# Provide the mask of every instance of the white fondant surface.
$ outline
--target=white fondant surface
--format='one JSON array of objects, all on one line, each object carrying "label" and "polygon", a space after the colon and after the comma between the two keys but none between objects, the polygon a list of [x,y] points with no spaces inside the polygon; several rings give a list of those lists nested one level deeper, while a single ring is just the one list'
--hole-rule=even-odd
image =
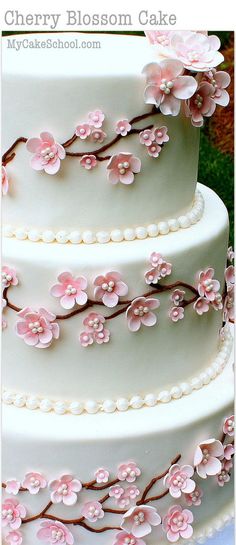
[{"label": "white fondant surface", "polygon": [[[133,228],[184,215],[192,205],[197,179],[199,129],[192,127],[190,121],[181,115],[175,118],[169,116],[157,115],[143,121],[135,126],[140,129],[152,123],[158,126],[167,125],[170,139],[157,159],[150,158],[144,146],[140,144],[138,134],[125,137],[104,154],[116,154],[122,151],[132,153],[141,159],[143,169],[135,177],[135,182],[128,187],[120,183],[113,187],[107,180],[106,161],[98,164],[90,173],[81,167],[78,158],[68,157],[61,163],[61,170],[54,176],[34,171],[30,165],[31,155],[22,143],[17,147],[15,159],[6,166],[10,179],[10,191],[4,201],[3,222],[30,229],[59,231],[90,230],[94,231]],[[2,145],[4,152],[19,136],[34,137],[44,130],[49,130],[60,144],[72,136],[78,123],[86,121],[88,112],[98,108],[106,114],[104,129],[107,134],[107,142],[114,138],[116,122],[121,119],[129,119],[149,111],[150,107],[144,104],[143,93],[146,81],[141,72],[145,64],[155,60],[155,55],[145,39],[139,37],[100,35],[101,49],[60,49],[16,50],[7,48],[7,38],[3,38],[3,140]],[[70,150],[90,151],[96,149],[95,144],[77,140]],[[80,37],[80,34],[56,34],[59,39],[66,40]],[[45,35],[38,34],[37,39],[45,39]]]}]

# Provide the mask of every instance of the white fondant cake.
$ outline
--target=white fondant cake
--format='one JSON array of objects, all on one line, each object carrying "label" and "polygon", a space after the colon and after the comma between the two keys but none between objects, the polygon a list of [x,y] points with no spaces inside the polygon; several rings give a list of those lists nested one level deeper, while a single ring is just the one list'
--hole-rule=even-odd
[{"label": "white fondant cake", "polygon": [[[199,130],[203,118],[212,114],[216,104],[227,104],[227,74],[213,70],[221,60],[217,38],[194,32],[166,34],[164,44],[158,33],[152,33],[153,50],[144,37],[100,35],[101,50],[20,50],[17,54],[3,42],[3,165],[2,176],[4,232],[3,249],[3,432],[3,544],[29,545],[45,543],[96,545],[152,545],[178,541],[197,542],[224,525],[231,515],[232,488],[230,481],[233,451],[233,427],[232,338],[228,321],[232,321],[233,279],[232,252],[228,252],[227,269],[228,213],[214,192],[197,182]],[[181,39],[185,50],[194,45],[194,55],[178,58]],[[65,42],[65,34],[57,36]]]}]

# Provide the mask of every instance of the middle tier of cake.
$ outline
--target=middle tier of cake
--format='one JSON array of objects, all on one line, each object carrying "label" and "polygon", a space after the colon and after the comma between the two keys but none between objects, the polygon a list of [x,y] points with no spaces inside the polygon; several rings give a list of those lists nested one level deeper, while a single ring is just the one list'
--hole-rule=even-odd
[{"label": "middle tier of cake", "polygon": [[[12,286],[7,290],[8,306],[4,311],[8,325],[4,332],[4,355],[3,382],[5,389],[5,401],[47,411],[53,408],[60,413],[68,411],[79,414],[85,408],[88,412],[124,410],[131,406],[137,408],[144,403],[150,405],[186,394],[210,381],[224,367],[229,350],[230,340],[227,333],[224,341],[218,341],[222,322],[222,311],[214,309],[209,303],[209,311],[200,315],[193,306],[199,296],[196,289],[198,273],[210,267],[214,269],[214,278],[218,279],[223,291],[225,261],[228,237],[228,215],[223,203],[209,188],[199,185],[205,204],[205,211],[201,221],[188,229],[151,239],[101,245],[46,244],[10,239],[3,245],[4,264],[15,269],[20,284]],[[16,312],[27,307],[35,311],[44,308],[56,315],[51,320],[56,323],[51,344],[44,350],[26,344],[24,324],[18,328],[18,337],[15,331],[16,322],[27,320],[24,316],[19,316]],[[63,309],[59,298],[55,298],[50,292],[52,286],[58,283],[57,276],[68,271],[75,277],[86,277],[88,284],[84,289],[89,297],[87,305]],[[117,271],[128,288],[128,293],[121,297],[116,308],[94,303],[94,279],[112,271]],[[154,252],[160,253],[166,262],[170,274],[163,275],[158,284],[151,286],[145,282],[145,274],[150,268],[150,256]],[[177,307],[177,316],[169,311],[175,303],[169,299],[175,288],[184,291],[184,302]],[[98,321],[98,330],[91,333],[91,322],[95,316],[86,319],[91,311],[105,317],[105,324]],[[159,301],[159,307],[153,313],[149,306],[151,297]],[[144,327],[140,306],[144,308],[150,327]],[[133,331],[133,317],[135,324],[141,325],[139,331]],[[133,300],[144,296],[147,298],[134,304]],[[182,313],[185,319],[178,319]]]}]

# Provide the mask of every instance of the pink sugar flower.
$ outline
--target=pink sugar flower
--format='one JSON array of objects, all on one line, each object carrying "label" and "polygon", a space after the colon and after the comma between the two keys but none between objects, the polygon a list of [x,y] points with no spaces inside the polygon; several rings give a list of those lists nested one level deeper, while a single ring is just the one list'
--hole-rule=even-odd
[{"label": "pink sugar flower", "polygon": [[2,277],[2,288],[4,289],[12,285],[13,286],[19,285],[18,284],[18,280],[15,269],[7,266],[3,266],[1,275]]},{"label": "pink sugar flower", "polygon": [[225,467],[225,465],[223,461],[221,470],[218,474],[217,477],[217,481],[219,486],[222,487],[227,483],[230,481],[230,476],[229,471],[225,468],[227,468],[227,463]]},{"label": "pink sugar flower", "polygon": [[161,147],[155,142],[154,142],[149,146],[147,147],[147,151],[150,156],[155,158],[158,157],[161,151]]},{"label": "pink sugar flower", "polygon": [[167,514],[163,519],[163,524],[162,522],[163,529],[167,535],[167,539],[172,543],[177,542],[181,538],[186,539],[190,539],[193,533],[193,529],[191,525],[193,521],[193,514],[188,509],[184,509],[179,505],[175,505],[170,507]]},{"label": "pink sugar flower", "polygon": [[189,100],[185,105],[185,113],[187,117],[191,117],[191,122],[193,126],[200,127],[203,125],[204,117],[211,117],[215,110],[216,104],[212,97],[214,90],[213,86],[209,83],[203,81],[199,86],[195,93]]},{"label": "pink sugar flower", "polygon": [[83,123],[84,124],[80,124],[76,127],[75,132],[76,136],[80,138],[81,140],[85,140],[86,139],[90,136],[91,132],[91,128],[89,124]]},{"label": "pink sugar flower", "polygon": [[87,282],[86,278],[82,276],[75,277],[74,278],[70,272],[62,272],[58,277],[59,284],[54,284],[50,290],[51,295],[55,297],[59,297],[61,306],[66,309],[70,309],[74,307],[76,303],[79,305],[84,305],[87,301],[88,296],[85,291],[87,287]]},{"label": "pink sugar flower", "polygon": [[44,308],[40,308],[37,312],[32,309],[27,307],[18,312],[20,319],[16,324],[16,332],[19,337],[23,338],[24,342],[28,345],[33,346],[37,348],[46,348],[50,346],[52,342],[53,338],[58,340],[60,331],[59,326],[55,321],[56,316]]},{"label": "pink sugar flower", "polygon": [[227,461],[231,460],[231,459],[233,456],[235,451],[234,446],[233,444],[228,444],[224,446],[224,457]]},{"label": "pink sugar flower", "polygon": [[219,459],[224,453],[224,449],[222,443],[219,441],[214,439],[210,439],[198,445],[195,452],[194,459],[194,465],[198,474],[201,478],[206,479],[208,475],[215,475],[221,471],[221,463]]},{"label": "pink sugar flower", "polygon": [[200,315],[209,311],[209,301],[204,297],[199,297],[195,303],[193,305],[194,310]]},{"label": "pink sugar flower", "polygon": [[152,283],[156,284],[160,279],[170,275],[172,271],[172,265],[164,260],[161,254],[154,252],[153,252],[150,257],[150,262],[153,268],[145,273],[145,280],[147,284],[151,284]]},{"label": "pink sugar flower", "polygon": [[156,45],[159,44],[163,46],[168,46],[170,41],[170,38],[172,31],[145,31],[145,34],[147,38],[152,45]]},{"label": "pink sugar flower", "polygon": [[179,306],[175,306],[171,308],[169,312],[169,316],[173,322],[176,322],[183,319],[184,317],[184,308]]},{"label": "pink sugar flower", "polygon": [[95,143],[103,143],[107,135],[103,130],[99,129],[93,129],[91,132],[91,140]]},{"label": "pink sugar flower", "polygon": [[70,506],[74,505],[77,501],[77,494],[82,490],[82,485],[80,481],[74,478],[70,475],[62,475],[59,480],[54,480],[50,481],[48,487],[52,490],[51,497],[51,501],[56,504],[62,502],[66,505]]},{"label": "pink sugar flower", "polygon": [[170,49],[172,58],[176,58],[181,61],[186,69],[197,72],[202,72],[218,65],[224,60],[223,56],[218,50],[220,47],[220,41],[218,37],[214,35],[208,36],[198,32],[193,32],[173,32],[170,38]]},{"label": "pink sugar flower", "polygon": [[144,504],[140,506],[135,506],[129,509],[123,516],[121,527],[122,529],[132,533],[136,538],[141,538],[151,533],[152,531],[152,526],[158,526],[161,522],[161,518],[154,507],[145,506]]},{"label": "pink sugar flower", "polygon": [[160,62],[159,64],[155,63],[150,63],[144,67],[143,71],[147,78],[147,84],[144,96],[146,104],[153,104],[160,108],[161,112],[165,115],[171,115],[175,116],[179,114],[181,104],[181,100],[188,99],[193,95],[197,87],[197,81],[191,76],[183,76],[184,68],[183,63],[176,60],[167,59]]},{"label": "pink sugar flower", "polygon": [[223,306],[223,302],[222,297],[220,293],[216,293],[215,298],[212,302],[211,300],[211,306],[215,309],[213,310],[219,311],[217,310],[222,310]]},{"label": "pink sugar flower", "polygon": [[30,494],[34,495],[38,493],[40,489],[42,489],[46,488],[47,484],[47,482],[43,475],[39,473],[35,472],[30,472],[25,475],[25,478],[22,484],[22,486],[28,490],[29,490]]},{"label": "pink sugar flower", "polygon": [[171,496],[175,498],[180,498],[182,493],[192,493],[196,487],[196,483],[191,479],[194,473],[194,469],[188,465],[181,466],[177,464],[172,465],[167,474],[164,478],[164,484],[169,490]]},{"label": "pink sugar flower", "polygon": [[62,523],[58,521],[47,520],[42,522],[41,523],[41,527],[37,534],[37,538],[44,541],[45,543],[53,545],[57,543],[61,545],[74,545],[74,540],[73,536],[69,530],[68,530],[67,526]]},{"label": "pink sugar flower", "polygon": [[85,325],[87,331],[93,333],[102,331],[104,327],[105,319],[102,315],[95,312],[90,312],[83,321],[83,325]]},{"label": "pink sugar flower", "polygon": [[2,526],[4,527],[8,526],[13,530],[18,530],[21,525],[22,521],[26,516],[26,508],[15,499],[9,498],[5,500],[4,501],[2,507]]},{"label": "pink sugar flower", "polygon": [[103,483],[107,483],[109,480],[109,473],[106,469],[102,468],[99,468],[95,473],[95,478],[97,483],[99,484]]},{"label": "pink sugar flower", "polygon": [[111,486],[109,490],[109,495],[110,497],[114,497],[117,501],[118,500],[124,495],[124,489],[118,484]]},{"label": "pink sugar flower", "polygon": [[186,494],[185,492],[185,499],[188,506],[200,506],[201,504],[201,499],[203,496],[203,492],[197,484],[193,492]]},{"label": "pink sugar flower", "polygon": [[89,155],[87,154],[82,157],[80,161],[81,166],[83,166],[86,170],[90,170],[94,168],[97,164],[97,160],[95,155]]},{"label": "pink sugar flower", "polygon": [[128,327],[130,331],[135,332],[139,330],[142,324],[146,326],[154,326],[157,322],[157,317],[152,311],[160,306],[160,302],[157,298],[152,298],[138,297],[132,301],[131,305],[127,308],[126,314],[128,322]]},{"label": "pink sugar flower", "polygon": [[95,287],[94,294],[97,300],[102,300],[103,304],[111,308],[116,306],[119,301],[119,297],[127,295],[128,291],[128,287],[121,279],[120,273],[114,271],[110,271],[105,275],[100,275],[95,278],[94,283]]},{"label": "pink sugar flower", "polygon": [[146,146],[151,146],[152,142],[156,139],[155,138],[153,130],[147,129],[144,130],[139,133],[139,135],[140,143],[145,145]]},{"label": "pink sugar flower", "polygon": [[223,432],[227,435],[232,437],[233,435],[234,437],[234,415],[231,416],[225,419],[223,427]]},{"label": "pink sugar flower", "polygon": [[162,126],[154,129],[154,136],[155,142],[159,145],[161,145],[169,141],[169,137],[167,133],[168,129],[166,126]]},{"label": "pink sugar flower", "polygon": [[135,462],[127,462],[129,463],[124,463],[119,465],[117,474],[117,478],[121,481],[127,481],[128,483],[132,483],[141,475],[141,471]]},{"label": "pink sugar flower", "polygon": [[133,534],[129,533],[125,531],[123,531],[116,534],[116,540],[114,543],[114,545],[146,545],[144,541],[141,539],[134,537]]},{"label": "pink sugar flower", "polygon": [[94,332],[94,339],[98,345],[99,344],[108,343],[110,339],[110,331],[107,329],[103,329],[102,331],[98,332]]},{"label": "pink sugar flower", "polygon": [[52,175],[57,173],[60,168],[60,162],[65,158],[66,154],[65,149],[58,143],[54,139],[51,133],[47,132],[43,132],[40,134],[40,138],[32,138],[28,139],[26,143],[26,147],[28,151],[34,154],[33,158],[31,160],[31,165],[33,169],[38,171],[43,170],[48,174]]},{"label": "pink sugar flower", "polygon": [[21,532],[18,530],[13,530],[6,535],[5,540],[8,545],[22,545],[23,541],[23,537]]},{"label": "pink sugar flower", "polygon": [[234,322],[234,288],[230,288],[228,292],[224,302],[224,319],[226,322],[229,321]]},{"label": "pink sugar flower", "polygon": [[20,482],[14,479],[10,480],[7,480],[6,483],[6,493],[10,494],[17,495],[19,491],[21,485]]},{"label": "pink sugar flower", "polygon": [[111,157],[107,165],[108,173],[108,177],[109,181],[113,184],[117,184],[119,182],[124,183],[122,184],[128,185],[134,182],[134,174],[139,173],[141,169],[141,160],[130,153],[120,153]]},{"label": "pink sugar flower", "polygon": [[235,270],[233,265],[230,265],[230,266],[226,268],[225,273],[225,280],[228,288],[234,287],[235,281]]},{"label": "pink sugar flower", "polygon": [[136,485],[132,485],[126,488],[125,493],[131,500],[135,500],[140,494],[140,490],[137,487]]},{"label": "pink sugar flower", "polygon": [[229,86],[231,79],[228,73],[223,71],[217,71],[213,68],[211,71],[205,74],[204,75],[214,87],[214,92],[212,96],[212,97],[216,104],[220,105],[224,107],[228,105],[229,101],[230,98],[228,93],[225,89]]},{"label": "pink sugar flower", "polygon": [[227,254],[227,258],[231,263],[234,259],[234,252],[232,247],[231,245],[228,249]]},{"label": "pink sugar flower", "polygon": [[4,196],[8,193],[9,187],[9,181],[7,173],[5,166],[2,166],[2,195],[4,195]]},{"label": "pink sugar flower", "polygon": [[104,512],[102,508],[102,504],[99,502],[95,501],[92,501],[85,503],[82,509],[82,515],[85,519],[90,521],[91,522],[95,522],[99,519],[102,519],[104,516]]},{"label": "pink sugar flower", "polygon": [[89,332],[86,330],[87,331],[82,331],[80,334],[79,341],[80,339],[80,344],[84,347],[88,347],[88,346],[93,344],[94,341],[93,334]]},{"label": "pink sugar flower", "polygon": [[122,136],[126,136],[131,129],[131,126],[127,119],[125,119],[117,122],[116,127],[116,133],[121,135]]},{"label": "pink sugar flower", "polygon": [[171,294],[170,298],[172,302],[173,302],[175,306],[179,306],[183,301],[184,300],[185,292],[184,290],[176,289],[171,293]]},{"label": "pink sugar flower", "polygon": [[214,269],[212,268],[206,268],[205,270],[200,272],[198,276],[198,286],[197,286],[199,294],[201,297],[205,297],[208,301],[214,301],[216,294],[219,290],[220,289],[220,285],[219,281],[214,279]]},{"label": "pink sugar flower", "polygon": [[104,113],[100,110],[99,109],[92,112],[89,112],[88,117],[88,124],[96,128],[101,128],[105,117]]}]

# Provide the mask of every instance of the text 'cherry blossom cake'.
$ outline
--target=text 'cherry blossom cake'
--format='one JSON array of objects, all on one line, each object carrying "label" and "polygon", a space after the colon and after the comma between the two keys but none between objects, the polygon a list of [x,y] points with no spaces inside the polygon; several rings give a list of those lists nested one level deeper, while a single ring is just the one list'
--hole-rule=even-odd
[{"label": "text 'cherry blossom cake'", "polygon": [[[2,173],[3,213],[2,321],[3,333],[3,498],[2,517],[4,545],[62,544],[67,545],[163,545],[169,543],[199,543],[226,524],[232,516],[232,459],[234,451],[232,336],[234,282],[233,249],[228,247],[228,213],[215,192],[197,182],[199,129],[216,108],[228,105],[230,76],[219,68],[223,60],[219,39],[204,32],[152,31],[144,37],[99,34],[100,48],[63,48],[9,49],[7,36],[3,40],[3,144]],[[62,43],[85,39],[82,34],[64,33],[46,36]],[[37,34],[37,40],[45,42],[45,34]]]}]

